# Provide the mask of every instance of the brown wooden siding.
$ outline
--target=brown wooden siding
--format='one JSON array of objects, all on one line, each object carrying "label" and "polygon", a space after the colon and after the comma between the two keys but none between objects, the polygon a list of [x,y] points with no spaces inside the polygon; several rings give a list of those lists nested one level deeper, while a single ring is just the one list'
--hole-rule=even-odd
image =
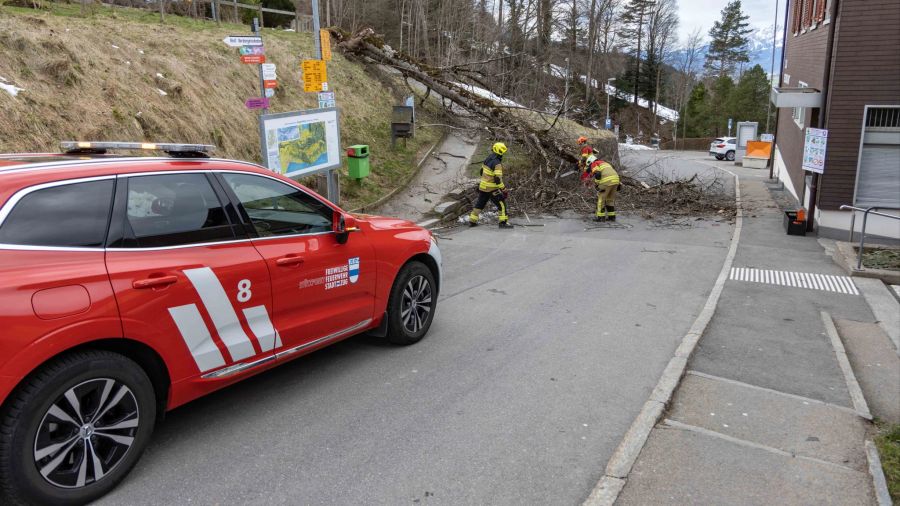
[{"label": "brown wooden siding", "polygon": [[826,124],[829,134],[825,173],[822,178],[819,200],[820,209],[833,210],[844,204],[852,204],[865,105],[900,105],[900,3],[896,0],[838,0],[840,11],[834,24],[836,31],[833,50],[832,73],[826,107]]},{"label": "brown wooden siding", "polygon": [[[830,31],[835,24],[820,24],[815,28],[795,36],[789,32],[785,41],[783,74],[790,77],[789,82],[784,82],[784,87],[798,87],[801,80],[812,88],[822,89],[824,81],[825,67],[827,60],[827,44]],[[777,134],[777,145],[793,184],[798,191],[802,193],[804,174],[802,168],[802,157],[804,138],[804,132],[794,121],[792,117],[793,110],[788,108],[780,109]],[[806,110],[806,122],[808,127],[812,114],[812,110]],[[795,0],[790,0],[789,12],[793,14]]]}]

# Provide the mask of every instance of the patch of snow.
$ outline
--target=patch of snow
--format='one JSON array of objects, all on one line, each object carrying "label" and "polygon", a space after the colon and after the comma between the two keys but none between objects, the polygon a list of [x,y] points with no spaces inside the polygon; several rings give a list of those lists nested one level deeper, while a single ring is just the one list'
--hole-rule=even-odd
[{"label": "patch of snow", "polygon": [[167,94],[164,90],[157,88],[157,90],[161,96],[167,96]]},{"label": "patch of snow", "polygon": [[117,46],[113,44],[112,45],[111,44],[112,48],[116,49],[120,49],[119,46]]},{"label": "patch of snow", "polygon": [[635,151],[656,150],[654,148],[647,146],[637,144],[623,143],[619,143],[619,150],[630,151]]},{"label": "patch of snow", "polygon": [[[629,102],[633,104],[633,94],[624,92],[605,82],[604,87],[605,93]],[[679,117],[678,112],[661,104],[657,104],[657,113],[660,118],[669,121],[677,121]],[[638,98],[638,105],[643,108],[650,109],[651,105],[649,101],[643,98]],[[600,83],[595,79],[591,79],[591,86],[600,90]],[[586,83],[587,79],[586,75],[580,75],[580,81]]]},{"label": "patch of snow", "polygon": [[285,29],[282,31],[289,32],[295,32],[296,30],[288,28],[289,29]]},{"label": "patch of snow", "polygon": [[131,65],[131,62],[129,61],[124,62],[127,64],[125,65]]},{"label": "patch of snow", "polygon": [[516,102],[493,93],[488,90],[469,84],[454,82],[454,84],[480,97],[490,100],[499,105],[503,105],[513,107],[525,107]]},{"label": "patch of snow", "polygon": [[2,89],[14,97],[18,95],[19,92],[24,91],[24,88],[20,88],[12,84],[6,84],[10,82],[0,75],[0,89]]},{"label": "patch of snow", "polygon": [[165,77],[160,73],[156,73],[156,77],[160,78],[161,79],[165,79]]},{"label": "patch of snow", "polygon": [[143,50],[138,50],[139,54],[143,54],[141,55],[145,54]]}]

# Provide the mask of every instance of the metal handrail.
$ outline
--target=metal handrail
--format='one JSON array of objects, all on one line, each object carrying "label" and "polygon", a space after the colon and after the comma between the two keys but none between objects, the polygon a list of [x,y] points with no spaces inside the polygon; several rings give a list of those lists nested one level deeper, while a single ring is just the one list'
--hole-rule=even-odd
[{"label": "metal handrail", "polygon": [[[861,230],[860,244],[858,249],[856,270],[862,270],[862,257],[864,250],[864,245],[866,233],[867,220],[869,213],[876,215],[897,220],[900,220],[900,216],[881,213],[874,211],[877,209],[889,209],[893,210],[898,208],[872,206],[868,208],[861,208],[848,205],[841,205],[839,210],[851,210],[857,212],[864,212]],[[855,223],[855,212],[851,222],[850,238],[852,243],[852,239]]]}]

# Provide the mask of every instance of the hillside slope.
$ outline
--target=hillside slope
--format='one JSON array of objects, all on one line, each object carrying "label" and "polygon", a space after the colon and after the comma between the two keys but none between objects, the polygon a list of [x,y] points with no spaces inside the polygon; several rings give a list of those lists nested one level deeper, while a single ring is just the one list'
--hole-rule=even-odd
[{"label": "hillside slope", "polygon": [[[59,140],[135,140],[210,143],[219,147],[215,155],[260,162],[257,115],[244,107],[244,99],[258,95],[256,66],[240,64],[237,50],[221,43],[226,35],[247,34],[246,26],[211,23],[170,16],[163,26],[153,14],[134,9],[99,7],[94,17],[78,17],[78,7],[52,4],[52,12],[0,6],[0,82],[6,85],[0,92],[0,152],[57,151]],[[400,83],[380,78],[335,53],[328,67],[329,81],[340,108],[342,145],[370,144],[373,175],[359,184],[345,180],[342,190],[344,205],[350,208],[370,203],[401,183],[415,168],[416,152],[434,143],[442,134],[438,129],[420,128],[407,147],[390,148],[390,109],[409,91]],[[313,55],[312,35],[267,29],[262,32],[268,61],[278,65],[279,84],[270,113],[316,108],[316,93],[303,93],[298,62]],[[427,107],[419,113],[420,123],[430,123],[433,112]],[[12,86],[23,90],[14,95]]]}]

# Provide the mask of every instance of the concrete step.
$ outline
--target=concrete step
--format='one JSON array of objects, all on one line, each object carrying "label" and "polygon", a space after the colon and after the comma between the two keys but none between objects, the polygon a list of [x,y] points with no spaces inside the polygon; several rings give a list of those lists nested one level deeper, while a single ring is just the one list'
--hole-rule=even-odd
[{"label": "concrete step", "polygon": [[900,354],[900,303],[889,288],[881,280],[866,278],[859,278],[854,281],[870,307],[879,324],[893,342],[895,353]]},{"label": "concrete step", "polygon": [[690,371],[685,377],[674,399],[668,418],[676,421],[710,430],[731,437],[779,449],[790,454],[818,459],[863,472],[868,468],[864,446],[868,424],[851,409],[721,378],[717,378]]},{"label": "concrete step", "polygon": [[875,501],[869,474],[852,469],[803,457],[797,457],[769,448],[747,444],[713,432],[686,426],[662,424],[652,432],[616,504],[621,505],[824,505],[874,505]]},{"label": "concrete step", "polygon": [[836,319],[835,324],[853,370],[870,410],[874,416],[894,424],[900,423],[900,360],[889,337],[878,324]]}]

